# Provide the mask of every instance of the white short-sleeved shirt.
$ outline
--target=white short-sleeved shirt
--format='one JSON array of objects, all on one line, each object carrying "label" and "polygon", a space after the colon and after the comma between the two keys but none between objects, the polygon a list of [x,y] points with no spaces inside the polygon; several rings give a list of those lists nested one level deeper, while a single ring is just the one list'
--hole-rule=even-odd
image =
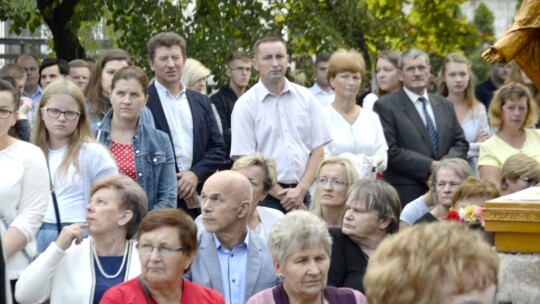
[{"label": "white short-sleeved shirt", "polygon": [[304,174],[310,154],[315,148],[326,144],[332,140],[330,133],[323,119],[319,106],[312,93],[306,88],[292,83],[285,79],[285,84],[282,92],[278,95],[271,94],[261,81],[260,81],[238,99],[232,114],[232,122],[231,159],[241,156],[259,152],[266,158],[271,157],[276,161],[278,178],[279,183],[298,183]]}]

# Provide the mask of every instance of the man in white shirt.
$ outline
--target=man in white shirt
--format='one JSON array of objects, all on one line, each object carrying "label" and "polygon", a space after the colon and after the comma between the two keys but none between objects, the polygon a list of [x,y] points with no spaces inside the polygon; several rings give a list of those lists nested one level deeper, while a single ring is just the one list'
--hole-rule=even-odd
[{"label": "man in white shirt", "polygon": [[187,56],[186,51],[186,42],[180,35],[170,32],[164,32],[153,36],[147,44],[150,66],[155,75],[155,80],[148,89],[148,100],[147,105],[153,115],[156,129],[161,130],[169,135],[175,156],[178,182],[178,207],[183,209],[194,218],[200,213],[197,196],[205,180],[219,168],[225,156],[225,146],[214,115],[209,97],[187,89],[180,81]]},{"label": "man in white shirt", "polygon": [[316,169],[323,157],[323,146],[332,140],[330,134],[323,120],[318,103],[311,92],[306,88],[292,83],[286,79],[285,75],[288,64],[288,58],[286,45],[282,37],[268,36],[257,40],[253,49],[254,53],[253,66],[259,73],[259,82],[238,99],[233,111],[232,120],[231,158],[235,159],[258,151],[266,158],[273,158],[277,163],[278,184],[271,189],[267,197],[260,205],[278,209],[284,212],[305,207],[304,203],[309,204],[310,200],[308,191],[315,178]]},{"label": "man in white shirt", "polygon": [[322,107],[326,106],[333,102],[335,97],[334,92],[329,83],[327,78],[328,62],[331,55],[326,53],[321,54],[317,55],[314,67],[315,82],[313,86],[309,88]]}]

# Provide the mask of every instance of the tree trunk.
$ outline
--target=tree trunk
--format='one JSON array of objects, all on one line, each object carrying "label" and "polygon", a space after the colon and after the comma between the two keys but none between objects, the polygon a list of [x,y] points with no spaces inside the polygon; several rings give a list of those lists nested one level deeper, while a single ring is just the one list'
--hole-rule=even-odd
[{"label": "tree trunk", "polygon": [[69,22],[74,12],[74,8],[78,4],[79,0],[65,0],[55,6],[54,4],[55,0],[38,0],[37,5],[40,12],[43,17],[45,22],[51,31],[53,36],[54,48],[57,59],[63,59],[69,62],[74,59],[84,59],[86,56],[84,48],[81,45],[76,32],[68,28]]}]

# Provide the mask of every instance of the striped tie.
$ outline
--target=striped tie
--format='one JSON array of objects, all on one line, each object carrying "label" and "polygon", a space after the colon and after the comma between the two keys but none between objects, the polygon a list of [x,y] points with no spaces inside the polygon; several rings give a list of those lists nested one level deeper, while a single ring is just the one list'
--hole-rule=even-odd
[{"label": "striped tie", "polygon": [[435,151],[435,155],[438,156],[439,154],[439,145],[438,134],[436,130],[433,122],[429,114],[428,113],[426,105],[427,101],[424,97],[421,97],[417,100],[422,103],[422,107],[424,115],[426,119],[426,127]]}]

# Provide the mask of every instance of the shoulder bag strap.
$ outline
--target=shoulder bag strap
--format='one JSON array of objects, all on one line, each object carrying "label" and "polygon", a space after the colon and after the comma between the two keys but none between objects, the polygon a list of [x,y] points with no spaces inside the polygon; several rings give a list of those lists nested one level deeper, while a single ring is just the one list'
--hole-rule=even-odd
[{"label": "shoulder bag strap", "polygon": [[47,164],[50,181],[50,187],[53,203],[56,220],[58,235],[60,235],[62,229],[60,216],[58,204],[54,188],[53,180],[51,175],[50,170],[48,159],[48,156],[47,159]]}]

